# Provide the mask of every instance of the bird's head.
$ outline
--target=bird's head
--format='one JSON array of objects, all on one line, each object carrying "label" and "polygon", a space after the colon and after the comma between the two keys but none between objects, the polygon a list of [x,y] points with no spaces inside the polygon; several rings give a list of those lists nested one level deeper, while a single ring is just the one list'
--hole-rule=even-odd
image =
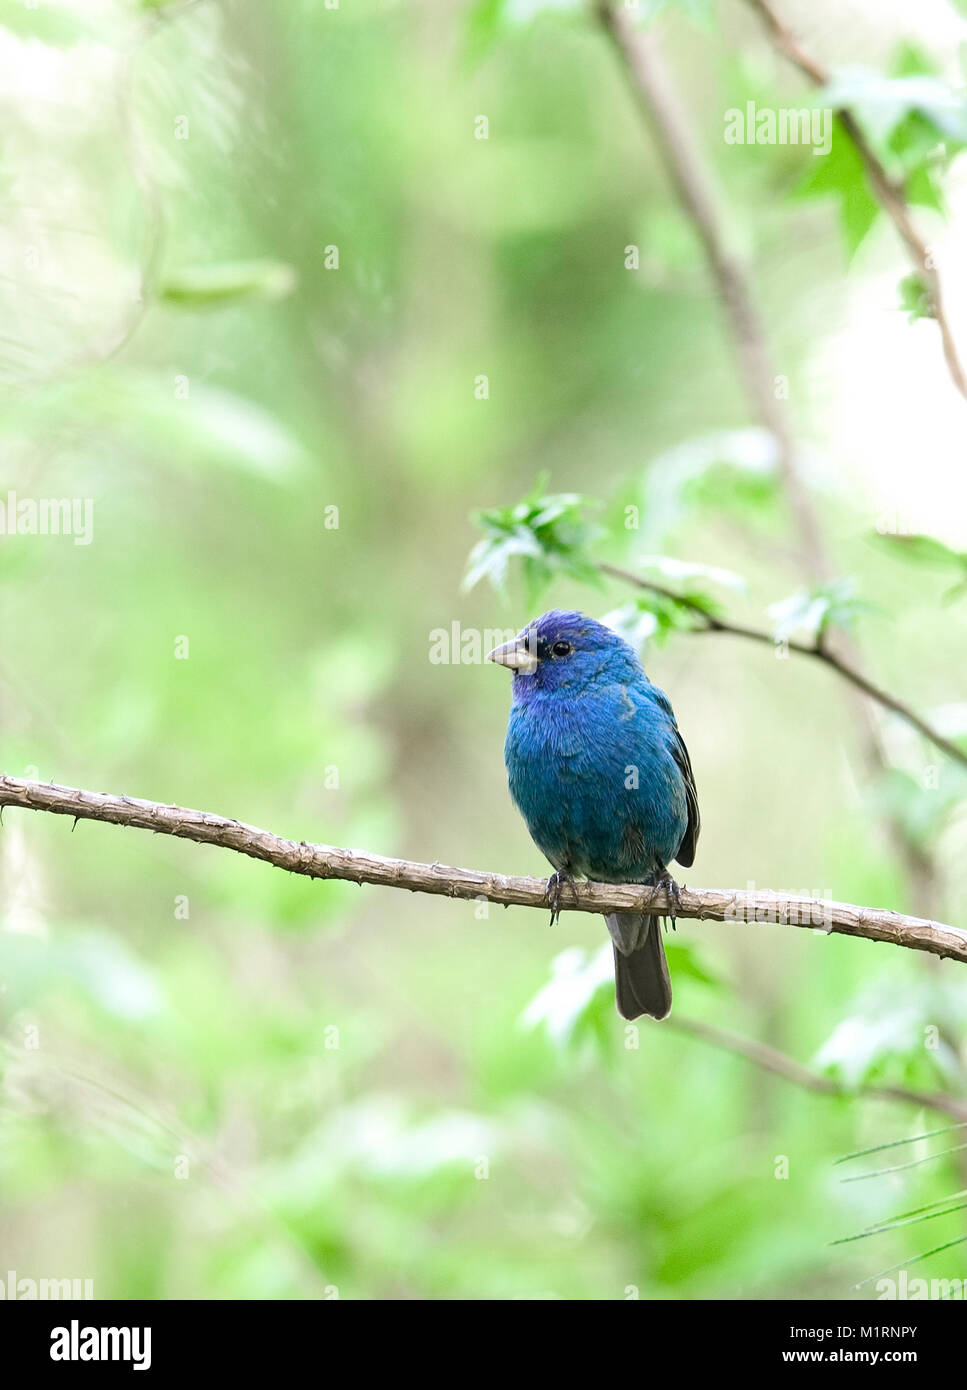
[{"label": "bird's head", "polygon": [[633,649],[612,629],[578,612],[551,610],[527,625],[514,640],[496,648],[488,654],[488,659],[511,669],[514,673],[515,693],[526,694],[528,690],[555,691],[577,694],[598,681],[627,681],[640,674],[641,668]]}]

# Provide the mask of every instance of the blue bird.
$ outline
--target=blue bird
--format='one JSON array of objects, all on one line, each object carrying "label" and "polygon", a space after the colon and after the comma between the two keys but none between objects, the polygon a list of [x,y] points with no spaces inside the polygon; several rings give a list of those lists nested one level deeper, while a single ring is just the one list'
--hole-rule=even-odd
[{"label": "blue bird", "polygon": [[[553,610],[527,625],[515,640],[494,649],[488,659],[513,670],[513,696],[504,750],[510,790],[532,837],[555,871],[548,883],[553,921],[559,911],[562,884],[577,875],[609,883],[640,883],[666,887],[674,899],[679,891],[666,866],[673,858],[686,868],[692,865],[701,821],[690,759],[666,695],[648,680],[633,649],[611,629],[577,612]],[[621,912],[606,917],[614,948],[617,1010],[627,1020],[646,1014],[661,1020],[670,1013],[672,993],[659,920],[645,913]]]}]

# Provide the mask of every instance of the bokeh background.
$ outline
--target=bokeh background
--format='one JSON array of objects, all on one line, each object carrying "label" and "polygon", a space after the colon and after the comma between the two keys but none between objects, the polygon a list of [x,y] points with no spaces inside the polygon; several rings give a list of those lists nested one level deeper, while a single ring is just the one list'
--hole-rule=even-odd
[{"label": "bokeh background", "polygon": [[[292,837],[510,873],[544,872],[504,785],[507,674],[478,661],[431,661],[434,630],[512,628],[552,605],[627,617],[632,589],[569,563],[461,587],[480,512],[539,494],[580,493],[575,553],[707,592],[736,620],[766,627],[804,581],[800,541],[768,441],[747,405],[699,239],[677,204],[614,49],[582,5],[294,0],[45,3],[2,3],[1,496],[91,498],[94,538],[0,535],[0,767],[5,773],[210,809]],[[26,1277],[92,1277],[99,1298],[862,1298],[857,1282],[966,1234],[964,1211],[839,1248],[828,1243],[966,1186],[958,1154],[850,1185],[837,1158],[953,1123],[933,1109],[863,1094],[882,1083],[964,1096],[967,974],[910,952],[778,925],[681,923],[670,949],[677,1001],[671,1022],[628,1033],[615,1013],[601,921],[583,914],[545,915],[292,877],[221,850],[7,809],[0,834],[0,1269]],[[726,144],[722,116],[732,106],[800,106],[811,98],[745,4],[644,4],[714,180],[727,235],[750,268],[805,478],[862,660],[877,679],[962,741],[966,644],[957,555],[967,547],[964,407],[945,370],[935,322],[905,313],[907,261],[887,219],[866,219],[862,174],[834,151]],[[771,888],[923,913],[963,926],[967,780],[901,721],[859,709],[843,684],[817,664],[734,638],[676,632],[645,611],[639,624],[648,674],[670,693],[694,763],[705,823],[691,886]],[[829,68],[924,75],[958,93],[967,21],[955,4],[817,0],[779,8]],[[895,94],[874,133],[895,160],[919,161],[919,221],[944,270],[952,319],[967,344],[967,190],[958,139]],[[782,1051],[843,1092],[816,1095],[687,1030],[694,1021]],[[910,1266],[910,1277],[967,1274],[967,1244]],[[934,1151],[921,1141],[882,1157],[895,1165]],[[883,756],[868,758],[870,719]]]}]

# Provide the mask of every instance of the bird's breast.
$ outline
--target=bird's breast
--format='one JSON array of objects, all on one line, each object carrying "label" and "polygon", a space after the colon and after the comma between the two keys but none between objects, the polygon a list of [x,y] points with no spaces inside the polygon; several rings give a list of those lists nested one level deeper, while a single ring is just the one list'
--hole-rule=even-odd
[{"label": "bird's breast", "polygon": [[621,880],[650,875],[657,859],[664,864],[674,857],[686,825],[684,789],[661,726],[643,717],[639,707],[629,719],[627,693],[619,688],[601,697],[532,699],[512,707],[504,748],[511,793],[536,843],[552,864],[593,878]]}]

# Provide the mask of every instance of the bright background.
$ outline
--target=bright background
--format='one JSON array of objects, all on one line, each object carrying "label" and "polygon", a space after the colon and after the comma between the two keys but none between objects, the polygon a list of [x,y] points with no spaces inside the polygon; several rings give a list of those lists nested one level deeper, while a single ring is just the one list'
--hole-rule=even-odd
[{"label": "bright background", "polygon": [[[545,872],[507,793],[501,750],[509,696],[506,674],[486,665],[430,662],[432,630],[516,627],[551,605],[610,614],[632,596],[619,582],[594,589],[564,574],[530,595],[512,561],[506,594],[460,587],[479,509],[513,504],[537,484],[598,499],[596,558],[633,565],[656,553],[740,573],[745,590],[708,583],[732,617],[761,626],[800,583],[794,532],[738,386],[733,353],[695,236],[678,210],[613,52],[579,5],[414,3],[230,0],[0,4],[2,143],[0,496],[93,498],[93,544],[57,537],[0,537],[0,770],[207,809],[292,837],[510,873]],[[595,964],[604,924],[575,913],[550,930],[543,914],[300,879],[207,847],[7,810],[0,835],[0,1268],[27,1277],[93,1277],[97,1297],[625,1298],[853,1298],[852,1284],[964,1233],[964,1212],[839,1249],[827,1243],[966,1185],[954,1158],[844,1187],[836,1158],[950,1123],[933,1111],[872,1098],[815,1096],[680,1030],[699,1019],[788,1053],[853,1088],[884,1081],[964,1094],[967,973],[900,950],[778,926],[681,923],[671,953],[677,1001],[671,1023],[626,1034]],[[841,215],[862,186],[801,196],[819,161],[807,148],[726,145],[722,115],[731,106],[802,105],[807,95],[742,3],[660,5],[663,45],[718,183],[728,230],[751,265],[820,518],[838,570],[866,602],[855,632],[875,678],[960,737],[967,636],[946,563],[919,566],[875,531],[925,532],[967,549],[964,407],[946,377],[935,324],[899,310],[904,253],[882,217],[850,257]],[[645,648],[647,672],[670,693],[695,766],[705,826],[690,885],[803,891],[960,921],[967,875],[966,781],[896,720],[881,728],[895,771],[870,777],[846,689],[817,665],[728,637],[680,635]],[[825,1],[781,8],[828,65],[914,63],[957,85],[967,25],[952,5]],[[948,217],[919,208],[967,344],[964,161],[944,175]],[[909,1269],[938,1276],[967,1274],[967,1244]],[[912,876],[883,822],[888,812],[922,859]]]}]

